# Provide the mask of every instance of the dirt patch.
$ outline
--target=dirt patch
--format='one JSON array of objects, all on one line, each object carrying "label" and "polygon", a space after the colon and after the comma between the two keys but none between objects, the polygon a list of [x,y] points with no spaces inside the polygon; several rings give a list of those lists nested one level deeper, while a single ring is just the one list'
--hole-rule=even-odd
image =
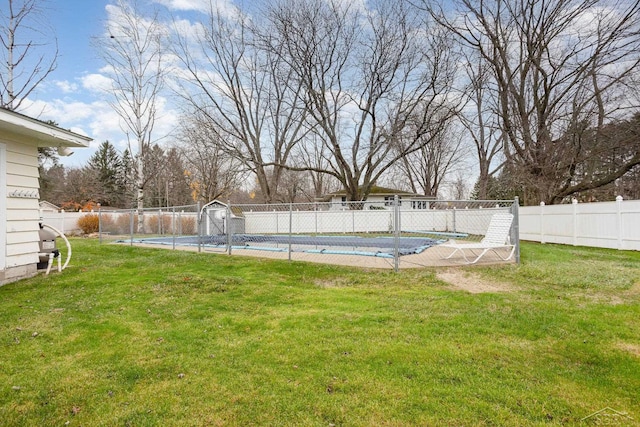
[{"label": "dirt patch", "polygon": [[456,288],[464,290],[471,293],[484,293],[505,292],[509,292],[513,290],[512,286],[504,283],[491,282],[483,279],[476,273],[459,269],[446,269],[438,272],[436,276],[438,279],[446,282]]},{"label": "dirt patch", "polygon": [[628,352],[637,357],[640,357],[640,345],[631,344],[629,343],[624,343],[622,342],[617,344],[617,348],[624,351]]},{"label": "dirt patch", "polygon": [[351,283],[350,281],[344,278],[336,278],[332,279],[320,279],[314,280],[314,284],[318,287],[323,288],[333,288],[344,287],[350,285]]},{"label": "dirt patch", "polygon": [[625,292],[626,295],[631,296],[639,296],[640,294],[640,281],[636,282],[634,284],[629,290]]}]

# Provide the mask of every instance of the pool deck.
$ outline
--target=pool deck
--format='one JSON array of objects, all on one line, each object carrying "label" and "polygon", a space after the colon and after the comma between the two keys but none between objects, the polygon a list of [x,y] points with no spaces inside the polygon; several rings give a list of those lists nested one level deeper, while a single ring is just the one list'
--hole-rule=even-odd
[{"label": "pool deck", "polygon": [[[290,260],[337,265],[349,266],[372,269],[394,269],[394,259],[371,256],[324,254],[301,252],[293,251]],[[452,250],[435,246],[417,254],[406,255],[399,258],[399,269],[434,267],[469,266],[462,257],[456,257],[449,259],[444,259]],[[246,249],[232,250],[232,256],[246,256],[267,259],[289,260],[289,253],[285,251],[280,252]],[[476,265],[509,264],[513,264],[515,260],[504,261],[495,254],[489,250]],[[138,243],[134,243],[134,246],[141,247],[172,249],[172,246]],[[203,246],[202,253],[225,255],[228,254],[220,249],[212,250]],[[198,251],[197,246],[176,246],[176,250]],[[500,249],[499,252],[505,256],[509,253],[509,249]]]}]

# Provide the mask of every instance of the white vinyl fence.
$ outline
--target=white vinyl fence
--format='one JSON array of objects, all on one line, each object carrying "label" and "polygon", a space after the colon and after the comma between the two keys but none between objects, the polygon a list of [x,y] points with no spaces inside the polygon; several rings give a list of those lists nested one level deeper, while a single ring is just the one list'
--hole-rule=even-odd
[{"label": "white vinyl fence", "polygon": [[519,211],[520,215],[520,239],[545,243],[552,243],[617,249],[624,250],[640,250],[640,200],[623,201],[622,197],[618,197],[616,201],[591,203],[574,203],[561,205],[539,206],[521,207]]},{"label": "white vinyl fence", "polygon": [[[287,211],[268,211],[256,212],[248,209],[243,212],[245,219],[245,232],[254,234],[263,233],[288,233],[290,220],[293,233],[371,233],[390,232],[393,228],[393,211],[339,210],[324,210],[320,211],[294,210],[291,214]],[[454,232],[481,235],[485,232],[492,215],[506,208],[486,208],[481,209],[419,210],[415,211],[407,210],[401,211],[402,224],[400,228],[404,231],[423,231]],[[97,212],[63,212],[41,212],[43,223],[54,227],[67,235],[83,234],[77,221],[87,214],[97,214]],[[103,215],[116,219],[120,216],[129,216],[128,210],[115,213],[103,211]],[[146,217],[153,217],[148,212]]]},{"label": "white vinyl fence", "polygon": [[62,211],[60,212],[41,212],[42,222],[53,227],[54,227],[66,235],[82,234],[82,231],[78,225],[78,220],[82,217],[90,213],[96,213],[94,212],[68,212]]},{"label": "white vinyl fence", "polygon": [[[295,234],[304,233],[343,233],[347,234],[356,233],[391,233],[394,229],[394,212],[390,210],[318,210],[266,211],[258,212],[243,208],[243,214],[245,218],[245,232],[252,234],[274,234],[291,232]],[[480,235],[485,233],[492,216],[499,211],[508,211],[510,208],[500,208],[432,210],[400,210],[401,225],[399,230],[408,232],[415,231],[453,232]]]},{"label": "white vinyl fence", "polygon": [[[629,250],[640,250],[640,200],[623,200],[619,197],[615,202],[577,203],[560,205],[520,207],[519,212],[519,232],[521,240]],[[277,233],[288,229],[290,220],[296,233],[337,231],[342,232],[364,232],[387,231],[392,223],[389,211],[359,211],[355,210],[337,211],[294,211],[290,218],[289,212],[254,212],[248,208],[244,212],[246,219],[246,233]],[[459,210],[451,211],[402,211],[402,231],[426,230],[453,231],[482,235],[493,209],[482,212]],[[82,212],[42,212],[43,221],[69,235],[82,233],[77,224],[78,219],[88,213]],[[484,218],[478,222],[478,215]]]}]

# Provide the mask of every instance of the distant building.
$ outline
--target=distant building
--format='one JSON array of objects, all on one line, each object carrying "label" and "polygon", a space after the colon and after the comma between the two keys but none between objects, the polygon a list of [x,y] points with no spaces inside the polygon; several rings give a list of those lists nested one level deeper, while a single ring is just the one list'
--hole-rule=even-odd
[{"label": "distant building", "polygon": [[[362,202],[362,209],[387,209],[392,206],[395,196],[398,196],[399,202],[402,209],[410,209],[414,210],[430,208],[430,203],[434,201],[435,197],[419,195],[414,193],[401,190],[376,186],[373,186],[366,200]],[[331,203],[331,209],[340,209],[349,205],[348,199],[346,190],[340,191],[328,194],[322,198],[322,201]]]},{"label": "distant building", "polygon": [[40,212],[60,212],[61,208],[47,201],[40,201],[39,204],[39,208]]}]

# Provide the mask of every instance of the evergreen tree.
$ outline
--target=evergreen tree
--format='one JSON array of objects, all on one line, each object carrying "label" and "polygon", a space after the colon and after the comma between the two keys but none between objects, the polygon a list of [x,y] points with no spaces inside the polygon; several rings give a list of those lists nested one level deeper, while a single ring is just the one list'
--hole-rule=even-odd
[{"label": "evergreen tree", "polygon": [[87,168],[93,171],[97,180],[98,189],[96,187],[93,200],[106,206],[118,207],[122,207],[125,201],[124,194],[123,163],[121,158],[114,146],[108,141],[104,141],[89,160]]}]

